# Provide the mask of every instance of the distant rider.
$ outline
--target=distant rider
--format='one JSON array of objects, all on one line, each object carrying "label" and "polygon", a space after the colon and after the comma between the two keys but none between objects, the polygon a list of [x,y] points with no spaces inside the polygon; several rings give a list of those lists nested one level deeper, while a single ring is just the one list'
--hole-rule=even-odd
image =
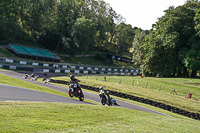
[{"label": "distant rider", "polygon": [[24,79],[28,78],[28,74],[25,74],[24,78],[26,78]]},{"label": "distant rider", "polygon": [[49,84],[50,80],[49,76],[48,78],[44,80],[44,83]]},{"label": "distant rider", "polygon": [[35,76],[34,72],[33,74],[32,72],[31,77],[34,78]]},{"label": "distant rider", "polygon": [[109,91],[106,90],[102,87],[104,86],[100,86],[99,91],[99,95],[105,95],[105,97],[109,100],[111,100],[109,95]]}]

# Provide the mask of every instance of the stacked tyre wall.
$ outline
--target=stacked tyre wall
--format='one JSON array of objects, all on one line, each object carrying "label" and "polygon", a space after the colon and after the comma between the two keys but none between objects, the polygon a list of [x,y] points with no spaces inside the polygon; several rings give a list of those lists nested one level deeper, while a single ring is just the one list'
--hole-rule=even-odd
[{"label": "stacked tyre wall", "polygon": [[[151,105],[162,109],[167,110],[171,112],[179,114],[193,119],[200,120],[200,115],[199,113],[195,113],[180,109],[181,108],[174,107],[170,105],[165,104],[160,102],[158,102],[151,100],[139,97],[132,95],[127,94],[115,91],[110,90],[110,95],[112,95],[123,98],[139,102]],[[84,85],[80,84],[83,89],[85,89],[98,92],[99,90],[99,88],[94,87],[86,85]],[[61,80],[54,80],[52,78],[50,82],[55,83],[64,84],[69,85],[69,82]]]}]

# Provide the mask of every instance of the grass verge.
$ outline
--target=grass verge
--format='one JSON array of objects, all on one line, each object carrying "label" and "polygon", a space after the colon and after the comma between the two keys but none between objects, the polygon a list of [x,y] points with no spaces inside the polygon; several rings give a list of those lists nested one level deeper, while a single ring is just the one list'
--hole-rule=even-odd
[{"label": "grass verge", "polygon": [[[139,102],[135,101],[122,98],[115,96],[112,95],[113,98],[117,99],[117,101],[119,100],[127,102],[140,106],[150,109],[151,109],[158,112],[174,117],[184,119],[192,119],[185,116],[181,115],[165,110],[162,109],[157,107],[152,106],[148,104],[146,104]],[[96,95],[100,94],[98,92],[85,89],[82,88],[83,91],[86,92],[92,93],[94,94],[98,94]],[[50,83],[53,84],[61,86],[65,86],[66,85],[55,83]],[[99,105],[101,105],[100,102]]]},{"label": "grass verge", "polygon": [[78,105],[59,103],[41,103],[19,102],[0,102],[0,126],[1,132],[13,132],[17,133],[26,132],[85,132],[120,132],[150,132],[155,133],[178,132],[183,132],[198,133],[200,130],[199,121],[171,117],[159,115],[128,109],[115,107],[87,105]]},{"label": "grass verge", "polygon": [[[98,80],[95,79],[97,78],[93,76],[90,76],[86,77],[79,77],[79,80],[80,78],[82,84],[84,84],[96,87],[102,86],[106,89],[117,91],[137,96],[153,100],[159,102],[160,102],[185,110],[192,112],[199,113],[200,111],[200,99],[197,95],[195,98],[190,99],[186,99],[181,93],[184,94],[184,89],[182,93],[180,88],[177,95],[170,94],[170,90],[163,90],[159,92],[157,89],[150,89],[142,87],[137,85],[132,86],[132,85],[127,83],[121,84],[118,83],[120,82],[115,82],[114,83],[114,78],[118,78],[115,81],[119,81],[120,77],[111,77],[113,78],[113,82],[104,82],[103,79],[103,75],[102,77],[98,77]],[[125,82],[125,79],[130,81],[137,80],[140,82],[146,80],[147,82],[147,80],[151,81],[151,84],[155,84],[155,86],[159,84],[164,84],[172,87],[173,88],[178,86],[187,87],[188,87],[188,84],[183,84],[183,80],[187,80],[183,78],[179,80],[175,83],[173,83],[177,80],[170,79],[166,79],[168,81],[163,81],[164,79],[162,78],[144,78],[142,79],[138,77],[122,77],[124,78],[123,82]],[[200,94],[200,88],[197,86],[190,86],[191,91],[197,94]],[[66,80],[66,77],[59,77],[57,78],[53,78],[55,79]]]}]

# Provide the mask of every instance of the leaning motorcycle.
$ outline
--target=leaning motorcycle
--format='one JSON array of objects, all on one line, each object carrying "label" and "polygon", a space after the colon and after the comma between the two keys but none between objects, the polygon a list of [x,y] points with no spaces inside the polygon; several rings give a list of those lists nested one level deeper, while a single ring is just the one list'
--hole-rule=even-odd
[{"label": "leaning motorcycle", "polygon": [[108,104],[106,105],[111,106],[112,106],[112,102],[110,97],[109,96],[109,91],[104,92],[106,91],[100,91],[99,94],[101,101],[102,105]]},{"label": "leaning motorcycle", "polygon": [[84,95],[81,89],[79,84],[77,83],[71,83],[69,86],[69,96],[71,97],[76,96],[74,97],[79,97],[79,100],[82,101],[84,100]]},{"label": "leaning motorcycle", "polygon": [[28,74],[26,74],[22,77],[25,79],[29,78],[28,77]]},{"label": "leaning motorcycle", "polygon": [[49,84],[50,80],[50,78],[48,78],[44,80],[45,85],[46,84]]}]

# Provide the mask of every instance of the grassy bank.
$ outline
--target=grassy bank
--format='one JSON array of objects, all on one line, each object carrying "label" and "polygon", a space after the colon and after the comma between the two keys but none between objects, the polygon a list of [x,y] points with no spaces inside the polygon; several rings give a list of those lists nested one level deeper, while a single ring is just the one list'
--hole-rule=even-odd
[{"label": "grassy bank", "polygon": [[4,57],[13,58],[18,58],[18,57],[6,49],[7,48],[0,47],[0,57]]},{"label": "grassy bank", "polygon": [[[65,55],[61,56],[60,56],[61,58],[61,62],[59,63],[66,63],[77,64],[88,65],[105,66],[117,67],[134,68],[139,66],[134,66],[133,64],[117,61],[112,61],[114,62],[107,63],[100,61],[99,61],[92,56],[90,57],[76,57],[70,56],[72,57],[66,57]],[[18,57],[14,54],[10,52],[10,51],[3,47],[0,47],[0,57],[4,57],[9,58],[21,60],[30,61],[30,59],[20,58]],[[93,53],[94,57],[96,55],[94,51]],[[44,61],[36,61],[39,62],[44,63]],[[45,62],[48,63],[55,63],[53,62]],[[32,60],[33,62],[36,60]],[[98,53],[101,54],[101,52]]]},{"label": "grassy bank", "polygon": [[[116,107],[112,107],[99,105],[77,105],[62,103],[47,103],[25,102],[0,102],[0,132],[12,132],[16,133],[27,132],[78,132],[120,132],[149,132],[155,133],[178,132],[183,132],[198,133],[200,130],[199,126],[200,122],[196,120],[191,119],[172,113],[168,112],[172,117],[168,116],[160,115],[134,110]],[[7,84],[22,87],[53,94],[64,96],[69,96],[65,93],[59,92],[51,89],[30,83],[3,75],[0,75],[0,84]],[[85,76],[81,79],[83,83],[84,82],[90,83],[88,78],[84,81]],[[163,111],[164,113],[168,111]]]},{"label": "grassy bank", "polygon": [[[81,81],[82,84],[84,84],[97,87],[102,86],[106,89],[117,91],[137,96],[149,99],[167,104],[173,106],[192,112],[199,113],[200,111],[200,88],[198,84],[199,80],[200,79],[192,79],[192,83],[188,83],[189,79],[185,78],[153,78],[127,77],[117,77],[119,76],[113,77],[107,77],[107,82],[104,82],[104,77],[89,76],[87,77],[78,77]],[[188,99],[184,97],[188,94],[188,90],[193,94],[192,99]],[[58,77],[60,78],[56,78],[54,79],[66,80],[66,77]],[[178,94],[178,95],[171,93],[174,88]],[[142,84],[146,85],[147,81],[148,83],[147,89],[146,86],[142,86]],[[119,84],[120,79],[122,78],[121,84]],[[160,90],[160,86],[162,86],[161,88]],[[109,78],[109,83],[108,81]],[[134,85],[133,83],[134,80]]]},{"label": "grassy bank", "polygon": [[134,110],[122,108],[115,107],[88,105],[79,105],[55,103],[41,103],[19,102],[0,102],[0,126],[1,132],[16,132],[14,133],[23,132],[100,132],[150,132],[155,133],[178,132],[183,132],[198,133],[200,130],[199,121],[184,119],[153,114]]},{"label": "grassy bank", "polygon": [[95,59],[95,57],[61,57],[61,63],[69,63],[87,65],[103,66],[119,67],[130,68],[137,68],[140,66],[136,66],[132,64],[118,61],[113,60],[115,61],[108,63],[106,63],[102,62]]}]

